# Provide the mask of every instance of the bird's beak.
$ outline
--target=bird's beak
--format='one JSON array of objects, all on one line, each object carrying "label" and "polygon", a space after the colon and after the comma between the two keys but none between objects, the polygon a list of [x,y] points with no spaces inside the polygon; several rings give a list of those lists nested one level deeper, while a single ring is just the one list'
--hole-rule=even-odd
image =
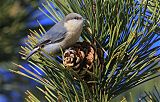
[{"label": "bird's beak", "polygon": [[27,60],[41,48],[39,46],[35,48],[26,56],[26,60]]}]

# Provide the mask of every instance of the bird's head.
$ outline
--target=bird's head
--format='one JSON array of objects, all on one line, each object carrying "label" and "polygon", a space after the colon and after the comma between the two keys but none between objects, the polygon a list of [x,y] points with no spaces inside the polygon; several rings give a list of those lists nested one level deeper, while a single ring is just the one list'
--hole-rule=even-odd
[{"label": "bird's head", "polygon": [[75,13],[71,13],[67,15],[64,19],[64,25],[66,29],[67,27],[67,30],[72,31],[73,31],[77,30],[82,29],[83,25],[83,21],[84,21],[83,17],[79,14]]}]

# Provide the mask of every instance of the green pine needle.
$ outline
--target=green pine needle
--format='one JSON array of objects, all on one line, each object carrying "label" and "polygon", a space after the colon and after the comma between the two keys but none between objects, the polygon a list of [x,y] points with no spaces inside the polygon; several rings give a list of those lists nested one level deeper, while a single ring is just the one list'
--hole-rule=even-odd
[{"label": "green pine needle", "polygon": [[[80,78],[72,69],[70,71],[54,58],[47,54],[47,58],[43,56],[38,53],[34,54],[29,62],[32,69],[33,69],[39,74],[37,75],[21,66],[16,64],[16,66],[24,70],[33,76],[30,76],[24,73],[17,71],[12,71],[19,74],[32,79],[38,82],[43,85],[45,89],[37,88],[42,92],[43,92],[47,101],[56,101],[60,100],[64,101],[85,102],[93,101],[102,102],[110,101],[117,96],[126,91],[136,86],[154,78],[159,76],[158,69],[159,71],[158,63],[160,60],[160,55],[156,52],[160,50],[160,46],[153,47],[154,44],[160,41],[159,35],[160,23],[160,12],[158,2],[158,0],[154,0],[154,2],[143,0],[146,2],[142,2],[131,0],[83,0],[83,2],[80,0],[46,0],[46,3],[41,5],[47,10],[50,15],[44,12],[46,10],[40,9],[44,14],[54,22],[60,21],[63,17],[65,15],[71,12],[75,12],[80,14],[89,22],[85,24],[83,29],[82,38],[87,41],[91,43],[96,43],[95,46],[96,50],[100,48],[103,52],[103,56],[107,56],[102,58],[104,61],[103,65],[98,65],[98,61],[95,61],[94,65],[94,72],[89,74],[96,77],[94,80],[87,83]],[[22,50],[19,53],[23,55],[22,59],[25,59],[25,57],[33,48],[37,44],[38,40],[46,31],[38,21],[40,27],[39,31],[30,30],[30,34],[28,37],[28,42],[26,43],[27,47],[21,47]],[[33,101],[40,102],[34,95],[27,91],[28,97],[26,100],[29,102]],[[34,67],[35,66],[46,75],[41,75]],[[62,12],[60,13],[58,12],[51,6],[52,4]],[[96,85],[90,87],[86,86],[91,82]],[[126,102],[125,98],[120,102]],[[153,93],[151,97],[156,97]],[[153,7],[148,4],[155,5]],[[102,67],[103,71],[99,68]],[[145,14],[148,13],[149,15]]]}]

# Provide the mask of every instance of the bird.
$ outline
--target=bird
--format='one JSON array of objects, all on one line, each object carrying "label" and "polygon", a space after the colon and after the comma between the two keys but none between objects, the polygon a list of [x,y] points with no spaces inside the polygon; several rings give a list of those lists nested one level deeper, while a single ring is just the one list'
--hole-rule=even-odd
[{"label": "bird", "polygon": [[85,19],[79,14],[77,13],[69,13],[69,14],[65,16],[62,20],[57,23],[52,27],[39,39],[37,44],[36,45],[33,49],[33,50],[28,53],[26,57],[26,60],[30,59],[30,57],[34,54],[39,51],[42,53],[43,53],[41,49],[42,49],[46,52],[50,54],[56,55],[55,54],[59,52],[60,52],[60,48],[65,49],[76,43],[79,39],[80,36],[82,32],[83,27],[83,23]]}]

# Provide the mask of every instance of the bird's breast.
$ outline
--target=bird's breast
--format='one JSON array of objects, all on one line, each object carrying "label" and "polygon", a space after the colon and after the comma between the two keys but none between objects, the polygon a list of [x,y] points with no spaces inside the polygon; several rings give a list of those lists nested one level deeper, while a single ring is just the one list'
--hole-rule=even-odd
[{"label": "bird's breast", "polygon": [[62,46],[63,46],[65,47],[63,48],[68,47],[76,43],[79,39],[81,32],[81,31],[77,32],[67,32],[66,37],[64,40],[64,42],[62,42]]}]

